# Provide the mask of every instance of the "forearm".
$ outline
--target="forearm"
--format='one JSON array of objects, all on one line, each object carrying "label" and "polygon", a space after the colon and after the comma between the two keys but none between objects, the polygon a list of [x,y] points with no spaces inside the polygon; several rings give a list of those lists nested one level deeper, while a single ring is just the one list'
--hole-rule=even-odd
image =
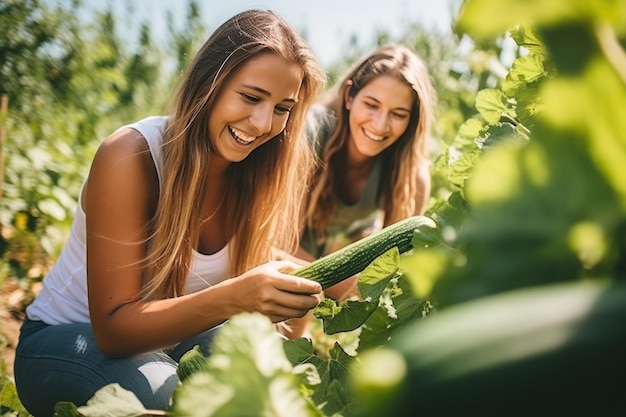
[{"label": "forearm", "polygon": [[[104,353],[110,356],[124,356],[161,349],[178,343],[191,336],[220,324],[236,314],[257,312],[263,314],[275,323],[298,317],[303,317],[318,304],[322,286],[311,280],[294,276],[279,271],[294,269],[294,263],[287,261],[271,261],[250,270],[238,277],[228,279],[216,285],[193,294],[159,301],[120,303],[112,312],[92,315],[92,321],[98,345]],[[94,307],[95,311],[104,311]]]},{"label": "forearm", "polygon": [[127,356],[162,349],[176,344],[196,334],[221,324],[238,311],[229,303],[228,286],[219,285],[199,292],[175,298],[151,301],[135,301],[123,305],[99,323],[94,323],[94,332],[100,349],[106,354],[113,357]]}]

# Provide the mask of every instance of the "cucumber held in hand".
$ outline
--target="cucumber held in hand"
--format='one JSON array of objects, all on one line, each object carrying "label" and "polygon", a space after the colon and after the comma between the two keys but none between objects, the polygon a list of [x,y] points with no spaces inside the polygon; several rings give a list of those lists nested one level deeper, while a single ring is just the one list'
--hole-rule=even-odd
[{"label": "cucumber held in hand", "polygon": [[396,246],[401,254],[406,252],[413,248],[412,240],[415,230],[422,226],[435,227],[434,221],[427,216],[413,216],[390,225],[377,232],[350,244],[313,262],[308,265],[293,272],[293,275],[310,279],[320,283],[323,290],[361,272],[375,259]]}]

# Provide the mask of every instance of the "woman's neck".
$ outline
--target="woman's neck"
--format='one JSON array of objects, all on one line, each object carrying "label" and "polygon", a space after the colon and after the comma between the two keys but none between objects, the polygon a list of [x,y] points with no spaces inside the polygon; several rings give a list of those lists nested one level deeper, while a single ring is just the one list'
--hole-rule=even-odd
[{"label": "woman's neck", "polygon": [[365,157],[357,158],[353,158],[347,153],[343,166],[338,173],[339,177],[339,198],[344,204],[351,205],[355,204],[361,199],[367,184],[375,162],[375,158]]}]

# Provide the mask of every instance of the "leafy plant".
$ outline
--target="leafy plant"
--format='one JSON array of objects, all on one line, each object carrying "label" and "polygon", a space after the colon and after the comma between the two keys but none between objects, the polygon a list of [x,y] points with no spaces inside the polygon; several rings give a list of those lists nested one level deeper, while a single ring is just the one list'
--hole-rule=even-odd
[{"label": "leafy plant", "polygon": [[[315,311],[319,329],[311,339],[280,341],[268,320],[255,314],[233,318],[220,333],[206,366],[180,384],[167,415],[354,416],[385,415],[416,394],[414,382],[427,372],[410,361],[413,337],[424,345],[464,322],[476,330],[489,314],[510,318],[509,334],[519,341],[514,311],[531,314],[526,295],[554,287],[554,293],[544,292],[542,308],[582,288],[612,288],[626,278],[626,190],[622,167],[626,166],[626,122],[620,113],[626,106],[626,25],[622,1],[603,0],[594,2],[558,0],[530,3],[517,0],[466,0],[455,24],[458,35],[472,38],[478,48],[467,56],[472,61],[466,81],[474,87],[462,87],[456,111],[447,120],[453,128],[442,128],[442,146],[433,166],[435,193],[427,214],[438,226],[416,231],[410,256],[391,251],[375,260],[360,274],[359,287],[363,301],[323,302]],[[502,40],[513,39],[517,49],[506,75],[499,79],[486,63],[502,53]],[[607,312],[617,302],[594,291],[591,297],[573,298],[597,303],[613,301],[594,310]],[[457,375],[465,357],[438,362],[449,375]],[[541,309],[546,313],[536,316],[540,324],[556,310],[562,318],[573,312],[571,305],[555,303],[563,310]],[[613,353],[620,340],[594,326]],[[434,405],[451,391],[429,386]],[[65,188],[59,175],[51,176],[50,189]],[[490,327],[494,340],[503,335],[502,327]],[[26,160],[27,151],[17,152],[13,164]],[[455,310],[463,320],[447,319]],[[43,154],[42,159],[48,163],[55,159]],[[488,309],[496,302],[503,310]],[[432,354],[447,353],[440,346]],[[490,313],[473,315],[484,308]],[[599,316],[600,325],[610,318]]]}]

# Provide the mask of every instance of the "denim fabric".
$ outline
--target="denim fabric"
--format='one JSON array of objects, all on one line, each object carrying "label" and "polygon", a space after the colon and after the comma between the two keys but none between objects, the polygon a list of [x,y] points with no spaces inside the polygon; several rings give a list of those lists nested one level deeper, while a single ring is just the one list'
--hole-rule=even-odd
[{"label": "denim fabric", "polygon": [[111,358],[104,355],[96,345],[90,323],[78,323],[49,326],[39,321],[26,320],[22,327],[14,364],[15,382],[20,399],[29,412],[36,417],[53,416],[55,404],[62,401],[72,403],[78,406],[84,405],[99,389],[111,383],[117,383],[124,388],[133,392],[146,408],[165,410],[168,406],[174,389],[180,383],[176,374],[177,362],[183,354],[198,343],[206,353],[217,328],[206,331],[179,344],[171,353],[155,352],[122,358]]}]

